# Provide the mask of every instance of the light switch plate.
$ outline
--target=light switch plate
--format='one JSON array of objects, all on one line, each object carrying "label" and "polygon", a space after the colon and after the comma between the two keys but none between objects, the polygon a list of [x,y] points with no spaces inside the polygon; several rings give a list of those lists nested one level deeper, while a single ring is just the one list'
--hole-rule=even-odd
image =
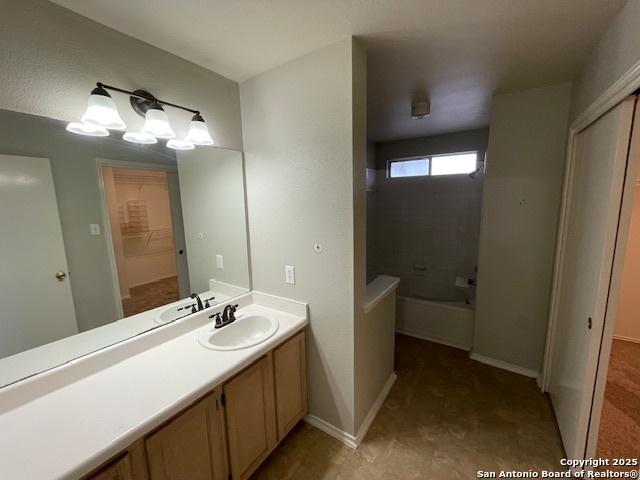
[{"label": "light switch plate", "polygon": [[216,254],[216,267],[219,269],[223,269],[224,267],[224,263],[223,256],[219,254]]},{"label": "light switch plate", "polygon": [[101,234],[100,224],[90,224],[90,234],[96,236]]},{"label": "light switch plate", "polygon": [[295,267],[293,266],[286,265],[285,268],[285,282],[288,284],[295,284]]}]

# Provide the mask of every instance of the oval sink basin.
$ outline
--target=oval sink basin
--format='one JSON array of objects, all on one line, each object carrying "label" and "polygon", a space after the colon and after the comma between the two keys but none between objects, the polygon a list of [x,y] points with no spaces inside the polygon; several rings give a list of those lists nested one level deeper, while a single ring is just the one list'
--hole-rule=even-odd
[{"label": "oval sink basin", "polygon": [[214,329],[210,326],[200,334],[198,338],[199,343],[206,348],[217,350],[236,350],[250,347],[258,344],[266,340],[272,336],[277,332],[279,325],[276,320],[260,315],[247,315],[239,318],[233,323],[219,329]]},{"label": "oval sink basin", "polygon": [[154,316],[154,321],[158,324],[162,325],[173,321],[191,314],[191,309],[189,306],[194,304],[195,300],[190,299],[186,299],[186,300],[166,308],[159,313]]}]

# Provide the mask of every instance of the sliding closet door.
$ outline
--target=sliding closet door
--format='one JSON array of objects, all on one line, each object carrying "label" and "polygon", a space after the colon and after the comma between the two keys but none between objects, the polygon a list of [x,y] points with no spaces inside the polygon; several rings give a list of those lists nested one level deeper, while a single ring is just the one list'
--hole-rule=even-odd
[{"label": "sliding closet door", "polygon": [[569,186],[567,221],[565,225],[563,254],[556,268],[560,268],[555,317],[556,321],[549,390],[568,458],[584,458],[599,351],[602,338],[606,304],[610,280],[634,108],[635,98],[630,97],[601,117],[575,137],[572,180]]}]

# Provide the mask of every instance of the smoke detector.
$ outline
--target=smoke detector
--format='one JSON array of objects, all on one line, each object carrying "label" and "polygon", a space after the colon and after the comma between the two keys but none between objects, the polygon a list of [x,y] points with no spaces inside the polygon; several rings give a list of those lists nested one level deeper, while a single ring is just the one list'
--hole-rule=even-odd
[{"label": "smoke detector", "polygon": [[411,107],[411,115],[412,119],[422,119],[430,115],[430,100],[421,100],[419,101],[413,101]]}]

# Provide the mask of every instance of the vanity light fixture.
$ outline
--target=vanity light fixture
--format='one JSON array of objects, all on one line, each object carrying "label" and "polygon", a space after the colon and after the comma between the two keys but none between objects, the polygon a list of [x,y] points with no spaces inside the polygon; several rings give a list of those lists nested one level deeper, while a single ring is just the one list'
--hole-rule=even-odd
[{"label": "vanity light fixture", "polygon": [[208,128],[204,122],[204,120],[200,114],[195,114],[190,123],[189,130],[187,135],[186,140],[196,145],[213,145],[214,142],[209,133]]},{"label": "vanity light fixture", "polygon": [[141,129],[141,133],[151,135],[157,138],[166,139],[171,139],[176,137],[175,133],[170,125],[168,117],[162,106],[156,101],[151,104],[146,112],[144,125]]},{"label": "vanity light fixture", "polygon": [[157,139],[154,136],[140,132],[125,132],[123,136],[124,140],[132,143],[143,144],[153,144],[157,143]]},{"label": "vanity light fixture", "polygon": [[[158,99],[145,90],[130,91],[98,82],[92,91],[88,101],[86,113],[82,116],[81,122],[72,122],[67,125],[67,130],[73,133],[96,136],[105,136],[109,135],[108,129],[119,130],[126,130],[126,125],[119,115],[116,105],[108,91],[118,92],[129,96],[132,109],[146,120],[139,132],[125,132],[123,139],[129,142],[141,144],[151,144],[156,143],[158,139],[168,139],[167,147],[179,150],[191,150],[197,145],[211,145],[215,144],[199,111]],[[188,134],[184,140],[175,139],[176,135],[170,124],[169,119],[164,109],[167,106],[183,110],[193,114],[189,127]]]},{"label": "vanity light fixture", "polygon": [[196,147],[195,146],[192,142],[185,140],[174,139],[170,139],[167,143],[167,147],[170,148],[177,150],[192,150]]},{"label": "vanity light fixture", "polygon": [[109,136],[108,130],[102,127],[84,123],[78,122],[71,122],[66,126],[66,130],[72,133],[88,136],[93,136],[104,137]]},{"label": "vanity light fixture", "polygon": [[102,127],[107,129],[122,130],[126,130],[126,125],[119,114],[115,103],[108,92],[104,89],[102,85],[98,84],[92,91],[87,103],[87,108],[81,119],[83,123]]}]

